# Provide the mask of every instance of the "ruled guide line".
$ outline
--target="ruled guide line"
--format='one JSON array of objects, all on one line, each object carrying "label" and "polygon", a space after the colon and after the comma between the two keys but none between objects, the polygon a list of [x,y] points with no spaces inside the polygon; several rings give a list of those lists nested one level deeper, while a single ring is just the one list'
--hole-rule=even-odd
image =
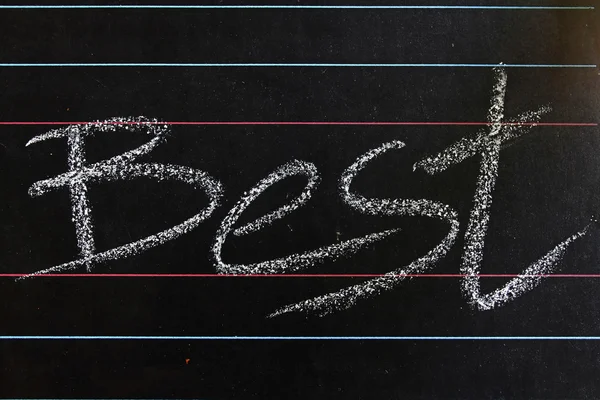
[{"label": "ruled guide line", "polygon": [[[101,122],[105,125],[184,125],[209,126],[213,125],[218,126],[291,126],[491,126],[491,122],[470,122],[456,121],[452,122],[436,121],[153,121],[139,122],[117,121]],[[557,127],[564,126],[595,127],[599,124],[595,122],[505,122],[497,124],[503,126],[553,126]],[[46,125],[85,125],[99,123],[96,121],[0,121],[0,126],[37,125],[41,126]]]},{"label": "ruled guide line", "polygon": [[[408,278],[466,278],[472,276],[468,274],[367,274],[287,274],[283,273],[279,274],[226,274],[204,273],[111,273],[51,273],[32,275],[29,273],[0,273],[0,278],[21,278],[25,277],[38,278],[279,278],[348,278],[352,279],[371,278],[389,277]],[[478,274],[477,277],[486,278],[578,278],[593,279],[600,278],[600,274],[508,274]]]},{"label": "ruled guide line", "polygon": [[492,63],[0,63],[0,68],[55,68],[60,67],[83,68],[98,68],[102,67],[123,68],[493,68],[497,67],[512,68],[596,68],[597,64],[522,64],[516,63],[512,64]]},{"label": "ruled guide line", "polygon": [[517,340],[526,341],[562,341],[585,340],[595,341],[600,340],[600,336],[238,336],[234,335],[226,336],[156,336],[134,335],[129,336],[105,335],[87,335],[83,336],[77,335],[5,335],[0,337],[0,340],[123,340],[145,340],[150,341],[154,340],[169,341],[179,340],[190,341],[300,341],[446,341],[513,341]]},{"label": "ruled guide line", "polygon": [[549,6],[541,5],[537,6],[525,5],[169,5],[165,4],[159,5],[88,5],[81,4],[79,5],[1,5],[0,9],[19,9],[23,10],[32,9],[120,9],[124,10],[141,9],[204,9],[208,10],[213,9],[268,9],[299,10],[303,9],[322,10],[409,10],[413,9],[450,10],[456,9],[459,10],[594,10],[594,6]]}]

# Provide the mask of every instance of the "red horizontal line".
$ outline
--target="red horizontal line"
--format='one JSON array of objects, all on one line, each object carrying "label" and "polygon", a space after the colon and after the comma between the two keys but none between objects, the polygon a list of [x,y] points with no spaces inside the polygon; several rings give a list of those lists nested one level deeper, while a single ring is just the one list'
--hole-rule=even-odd
[{"label": "red horizontal line", "polygon": [[[445,122],[405,121],[374,121],[370,122],[364,121],[158,121],[138,122],[126,121],[122,122],[114,121],[107,122],[97,121],[92,122],[72,121],[0,121],[0,125],[82,125],[93,124],[116,125],[186,125],[205,126],[209,125],[228,126],[250,126],[273,125],[314,126],[491,126],[490,122]],[[598,123],[580,122],[506,122],[499,125],[513,126],[598,126]]]},{"label": "red horizontal line", "polygon": [[[102,277],[119,278],[369,278],[388,277],[392,276],[396,277],[417,278],[461,278],[475,276],[467,274],[398,274],[394,275],[382,274],[171,274],[164,274],[142,273],[138,274],[92,273],[54,273],[34,275],[21,273],[2,273],[0,278],[5,277],[19,278],[20,277],[53,277],[98,278]],[[479,274],[478,276],[482,278],[513,278],[517,277],[532,278],[600,278],[600,274],[533,274],[529,275],[511,274]]]}]

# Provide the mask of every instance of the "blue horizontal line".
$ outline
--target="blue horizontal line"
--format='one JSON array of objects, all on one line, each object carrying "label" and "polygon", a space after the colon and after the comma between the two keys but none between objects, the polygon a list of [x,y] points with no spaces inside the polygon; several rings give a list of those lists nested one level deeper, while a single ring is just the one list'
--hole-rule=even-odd
[{"label": "blue horizontal line", "polygon": [[515,10],[594,10],[593,6],[516,6],[509,5],[505,6],[489,5],[466,5],[462,6],[456,5],[388,5],[372,6],[350,5],[1,5],[0,9],[355,9],[378,10],[411,9],[468,9]]},{"label": "blue horizontal line", "polygon": [[292,67],[319,67],[323,68],[330,67],[382,67],[386,68],[419,67],[483,67],[488,68],[492,67],[525,68],[594,68],[598,66],[594,64],[516,64],[486,63],[482,64],[474,63],[440,63],[436,64],[430,63],[0,63],[0,67],[111,67],[183,67],[196,68],[219,67],[249,68],[264,67],[275,67],[279,68]]},{"label": "blue horizontal line", "polygon": [[193,340],[226,340],[249,341],[264,340],[268,341],[283,340],[359,340],[378,341],[427,341],[432,340],[439,341],[443,340],[480,341],[489,341],[496,340],[500,341],[519,340],[600,340],[600,336],[71,336],[67,335],[53,336],[28,336],[0,336],[0,340],[184,340],[188,341]]}]

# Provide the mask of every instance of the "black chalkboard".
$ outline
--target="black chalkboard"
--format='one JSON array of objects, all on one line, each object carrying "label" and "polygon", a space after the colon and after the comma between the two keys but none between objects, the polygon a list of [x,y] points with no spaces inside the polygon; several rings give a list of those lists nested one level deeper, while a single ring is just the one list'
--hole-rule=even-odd
[{"label": "black chalkboard", "polygon": [[83,2],[49,6],[0,4],[0,85],[2,97],[0,112],[0,321],[0,398],[381,399],[592,399],[600,397],[600,251],[599,78],[600,31],[595,1],[428,1],[330,1],[271,3],[203,2],[192,4]]}]

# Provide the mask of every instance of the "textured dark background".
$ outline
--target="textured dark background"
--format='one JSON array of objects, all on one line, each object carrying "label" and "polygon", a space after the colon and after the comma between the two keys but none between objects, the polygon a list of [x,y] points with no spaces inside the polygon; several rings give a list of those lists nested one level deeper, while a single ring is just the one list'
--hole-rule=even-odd
[{"label": "textured dark background", "polygon": [[[0,346],[0,397],[92,397],[240,399],[329,398],[399,399],[600,398],[600,341],[393,342],[1,341]],[[598,64],[600,47],[597,11],[358,10],[0,10],[0,62],[185,62],[498,63]],[[294,315],[265,319],[275,308],[357,283],[357,279],[222,279],[46,278],[18,281],[4,277],[0,282],[1,335],[600,335],[600,279],[548,279],[533,291],[495,311],[472,311],[461,295],[458,279],[412,279],[395,290],[323,319]],[[476,127],[412,127],[176,126],[167,142],[144,159],[204,169],[225,185],[225,199],[210,219],[190,234],[132,258],[98,265],[94,273],[214,273],[209,251],[219,223],[245,190],[288,160],[299,159],[315,163],[323,179],[313,199],[300,210],[260,232],[228,241],[223,252],[227,262],[261,261],[399,226],[402,232],[354,256],[308,270],[312,273],[378,273],[393,270],[424,254],[445,235],[447,227],[424,218],[373,217],[357,214],[342,203],[335,187],[342,171],[364,152],[389,140],[403,140],[407,148],[385,155],[357,177],[354,188],[367,196],[424,198],[445,202],[460,212],[461,234],[451,252],[429,272],[458,273],[464,233],[479,164],[475,157],[435,177],[412,171],[412,163],[476,131]],[[485,121],[495,75],[485,68],[1,68],[1,121],[84,121],[138,115],[170,121]],[[540,127],[503,152],[485,251],[484,273],[518,273],[565,238],[586,225],[600,210],[600,138],[597,127]],[[66,171],[66,142],[60,139],[25,148],[28,139],[51,129],[45,126],[1,126],[0,131],[0,273],[31,273],[78,257],[67,190],[32,199],[26,192],[31,183]],[[166,228],[197,212],[206,202],[202,195],[181,184],[143,180],[94,185],[91,191],[98,249],[108,249]],[[598,69],[512,69],[508,69],[507,118],[549,104],[553,109],[544,122],[597,122],[600,103]],[[600,233],[595,228],[569,250],[560,267],[562,273],[598,273]],[[241,218],[246,222],[279,205],[303,188],[303,179],[290,179],[267,192]],[[143,143],[144,137],[116,134],[88,140],[89,159],[97,161]],[[491,278],[481,283],[487,293],[505,281]]]}]

